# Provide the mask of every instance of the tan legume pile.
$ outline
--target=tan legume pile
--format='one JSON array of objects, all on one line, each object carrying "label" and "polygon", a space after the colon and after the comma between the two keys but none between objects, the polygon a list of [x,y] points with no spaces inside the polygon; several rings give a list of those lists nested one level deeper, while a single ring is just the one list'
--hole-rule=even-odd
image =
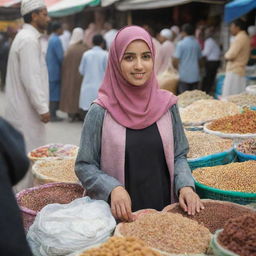
[{"label": "tan legume pile", "polygon": [[186,91],[178,96],[178,103],[179,107],[186,107],[194,102],[198,100],[205,99],[211,99],[212,97],[204,92],[205,91],[197,90],[194,90],[190,91]]},{"label": "tan legume pile", "polygon": [[239,144],[238,145],[237,147],[238,151],[242,152],[246,154],[249,154],[256,155],[256,138],[251,138],[247,140],[246,140]]},{"label": "tan legume pile", "polygon": [[156,252],[145,246],[145,243],[140,240],[136,238],[130,237],[122,238],[124,237],[112,237],[105,243],[98,248],[88,250],[81,254],[79,255],[82,256],[159,256],[161,255],[157,252]]},{"label": "tan legume pile", "polygon": [[223,139],[217,136],[198,131],[186,131],[185,133],[187,137],[189,144],[189,152],[187,156],[189,158],[197,158],[222,152],[226,151],[232,148],[232,141],[233,140]]},{"label": "tan legume pile", "polygon": [[220,101],[220,100],[209,99],[207,100],[200,100],[193,103],[180,111],[180,113],[182,121],[185,125],[188,124],[202,124],[225,116],[234,115],[240,113],[240,111],[239,107],[235,104],[231,102]]},{"label": "tan legume pile", "polygon": [[256,95],[245,93],[241,93],[243,94],[232,95],[227,97],[227,100],[230,102],[232,102],[240,106],[256,106]]},{"label": "tan legume pile", "polygon": [[54,159],[50,160],[46,160],[38,162],[35,163],[34,170],[38,173],[48,177],[50,179],[55,181],[64,182],[74,182],[72,183],[78,182],[78,179],[76,175],[74,170],[75,164],[75,159]]},{"label": "tan legume pile", "polygon": [[205,253],[209,245],[210,239],[210,231],[203,226],[198,224],[197,222],[181,216],[180,214],[174,214],[166,212],[161,212],[159,213],[151,213],[143,215],[135,221],[130,223],[124,223],[120,231],[122,235],[127,236],[131,236],[139,238],[146,243],[149,247],[160,249],[159,250],[171,253]]},{"label": "tan legume pile", "polygon": [[34,211],[39,211],[45,206],[49,204],[57,203],[61,204],[65,204],[69,203],[74,200],[83,196],[84,190],[81,186],[77,185],[78,186],[53,186],[36,190],[30,192],[30,193],[26,194],[22,197],[18,203],[19,203],[19,205],[27,208]]},{"label": "tan legume pile", "polygon": [[255,111],[248,110],[243,113],[225,117],[216,120],[210,123],[207,127],[209,129],[215,131],[219,131],[224,133],[245,134],[249,133],[256,134],[256,111]]},{"label": "tan legume pile", "polygon": [[206,167],[195,169],[193,172],[193,176],[198,182],[211,187],[223,190],[235,191],[251,193],[256,193],[256,161],[247,161],[245,162],[237,163],[233,163],[225,165],[221,165],[212,167]]},{"label": "tan legume pile", "polygon": [[252,209],[233,204],[217,202],[203,202],[205,209],[201,211],[195,215],[194,216],[190,215],[183,211],[179,205],[176,205],[175,208],[171,209],[169,212],[173,213],[177,213],[181,214],[185,217],[189,218],[198,222],[198,223],[203,225],[209,229],[211,233],[215,233],[216,230],[221,229],[222,229],[227,221],[228,220],[246,214],[252,213]]}]

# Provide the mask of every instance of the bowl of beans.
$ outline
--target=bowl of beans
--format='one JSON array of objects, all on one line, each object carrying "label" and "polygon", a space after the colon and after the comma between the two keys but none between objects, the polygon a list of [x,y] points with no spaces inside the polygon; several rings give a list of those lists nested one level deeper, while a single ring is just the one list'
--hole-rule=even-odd
[{"label": "bowl of beans", "polygon": [[235,151],[237,155],[240,162],[251,160],[256,160],[256,138],[252,138],[245,140],[241,142],[235,147]]}]

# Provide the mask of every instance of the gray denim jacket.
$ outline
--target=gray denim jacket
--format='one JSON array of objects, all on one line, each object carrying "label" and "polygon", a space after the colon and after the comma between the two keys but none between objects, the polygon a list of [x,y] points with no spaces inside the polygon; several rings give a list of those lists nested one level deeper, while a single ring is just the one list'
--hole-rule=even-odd
[{"label": "gray denim jacket", "polygon": [[[101,149],[101,141],[103,121],[105,112],[105,109],[97,104],[93,104],[87,114],[84,123],[80,143],[80,147],[77,158],[75,167],[75,171],[84,188],[86,189],[87,195],[94,199],[98,199],[107,201],[112,190],[118,186],[123,186],[120,182],[100,169]],[[174,151],[175,153],[174,160],[175,192],[178,197],[179,190],[183,187],[188,186],[194,188],[194,183],[190,168],[187,163],[186,156],[188,152],[188,142],[186,137],[184,131],[178,110],[176,105],[173,105],[169,110],[171,114],[172,118],[174,141]]]}]

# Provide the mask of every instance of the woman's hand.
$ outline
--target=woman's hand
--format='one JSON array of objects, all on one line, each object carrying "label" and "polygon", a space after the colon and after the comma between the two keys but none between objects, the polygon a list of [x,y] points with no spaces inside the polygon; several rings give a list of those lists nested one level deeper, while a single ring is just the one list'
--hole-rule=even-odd
[{"label": "woman's hand", "polygon": [[114,217],[121,220],[122,221],[133,221],[134,219],[134,217],[131,210],[131,200],[129,195],[127,191],[121,186],[117,186],[119,187],[114,188],[111,193],[111,210]]},{"label": "woman's hand", "polygon": [[189,214],[187,215],[195,215],[196,211],[197,212],[199,213],[201,209],[204,209],[204,207],[200,200],[199,196],[197,195],[191,187],[182,187],[184,188],[180,189],[179,200],[180,205],[183,210]]}]

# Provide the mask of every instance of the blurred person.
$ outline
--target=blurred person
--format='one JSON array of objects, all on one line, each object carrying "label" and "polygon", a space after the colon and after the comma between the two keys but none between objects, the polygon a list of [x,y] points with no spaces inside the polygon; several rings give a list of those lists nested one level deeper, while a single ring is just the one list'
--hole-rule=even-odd
[{"label": "blurred person", "polygon": [[17,204],[15,196],[13,192],[12,187],[20,181],[25,175],[29,167],[29,162],[26,154],[24,141],[22,135],[7,122],[2,118],[0,116],[0,149],[1,147],[0,156],[0,203],[1,207],[0,216],[0,256],[33,256],[26,240],[25,231],[22,223],[21,212]]},{"label": "blurred person", "polygon": [[6,35],[2,33],[1,35],[0,33],[0,86],[1,90],[4,90],[5,86],[6,80],[7,64],[9,51],[10,47],[8,40],[6,37]]},{"label": "blurred person", "polygon": [[110,20],[110,22],[106,22],[104,25],[104,27],[106,31],[103,36],[106,41],[107,50],[109,50],[110,46],[114,39],[117,33],[117,30],[113,28],[113,24]]},{"label": "blurred person", "polygon": [[83,53],[89,48],[83,43],[84,30],[78,27],[73,30],[68,49],[65,55],[63,62],[62,68],[61,91],[60,106],[60,110],[65,112],[69,114],[70,121],[75,121],[76,119],[80,120],[81,116],[79,108],[79,98],[82,80],[82,76],[79,72],[79,67]]},{"label": "blurred person", "polygon": [[179,27],[175,25],[170,28],[173,34],[173,43],[175,47],[180,40],[181,40],[181,36]]},{"label": "blurred person", "polygon": [[235,37],[224,57],[227,62],[226,67],[226,73],[223,85],[222,93],[222,97],[224,97],[235,94],[238,94],[244,91],[246,86],[245,69],[247,63],[249,59],[250,53],[250,40],[245,30],[246,29],[246,25],[244,21],[239,19],[232,22],[230,26],[230,30],[231,34]]},{"label": "blurred person", "polygon": [[[22,0],[21,5],[21,13],[25,23],[21,31],[18,32],[12,44],[9,55],[8,62],[6,84],[6,102],[5,117],[14,127],[22,133],[25,139],[26,147],[26,151],[29,152],[38,147],[46,144],[46,135],[45,124],[50,120],[49,107],[49,88],[47,68],[45,61],[45,57],[41,49],[40,42],[40,38],[47,26],[49,19],[46,6],[43,0]],[[29,172],[25,178],[17,185],[17,190],[23,189],[32,185],[32,174]]]},{"label": "blurred person", "polygon": [[178,86],[178,92],[179,94],[187,90],[193,90],[198,88],[198,84],[200,79],[200,75],[199,64],[201,57],[201,52],[200,47],[197,41],[194,36],[195,31],[193,26],[190,24],[184,24],[182,27],[182,32],[183,36],[184,36],[182,40],[178,42],[173,58],[173,65],[179,72],[180,80]]},{"label": "blurred person", "polygon": [[215,79],[218,69],[220,65],[220,61],[221,51],[219,46],[214,38],[213,34],[214,34],[214,27],[210,27],[205,30],[205,37],[206,39],[204,43],[204,48],[202,52],[202,54],[205,59],[205,75],[203,79],[202,86],[202,90],[209,94],[211,91],[214,85]]},{"label": "blurred person", "polygon": [[63,30],[63,32],[60,36],[60,38],[62,46],[64,52],[66,52],[69,46],[69,42],[71,37],[71,34],[68,28],[69,28],[68,24],[64,23],[62,26]]},{"label": "blurred person", "polygon": [[247,30],[250,37],[250,43],[251,49],[250,58],[247,65],[250,66],[256,65],[256,26],[249,26]]},{"label": "blurred person", "polygon": [[205,49],[204,48],[204,26],[202,25],[198,25],[195,32],[195,37],[197,40],[200,46],[201,50]]},{"label": "blurred person", "polygon": [[62,46],[61,41],[59,36],[63,33],[63,29],[61,23],[57,22],[53,22],[52,25],[52,33],[49,39],[46,57],[46,61],[48,70],[50,90],[50,107],[51,121],[55,122],[56,121],[62,121],[62,118],[58,117],[56,112],[59,108],[61,79],[61,69],[64,56],[64,52]]},{"label": "blurred person", "polygon": [[107,64],[108,55],[107,51],[103,50],[104,38],[99,34],[93,37],[93,48],[89,50],[84,53],[79,67],[79,71],[83,78],[82,84],[80,92],[79,107],[86,113],[90,107],[93,101],[97,98],[98,92],[99,87],[103,79],[103,78]]},{"label": "blurred person", "polygon": [[173,34],[171,30],[166,28],[160,31],[160,40],[161,46],[159,52],[159,66],[158,66],[156,71],[157,75],[159,75],[164,72],[168,70],[171,66],[172,68],[172,57],[174,53],[174,46],[172,42]]},{"label": "blurred person", "polygon": [[85,29],[84,36],[84,42],[90,49],[93,46],[92,41],[93,36],[97,34],[95,22],[94,24],[93,22],[89,24],[87,29]]}]

